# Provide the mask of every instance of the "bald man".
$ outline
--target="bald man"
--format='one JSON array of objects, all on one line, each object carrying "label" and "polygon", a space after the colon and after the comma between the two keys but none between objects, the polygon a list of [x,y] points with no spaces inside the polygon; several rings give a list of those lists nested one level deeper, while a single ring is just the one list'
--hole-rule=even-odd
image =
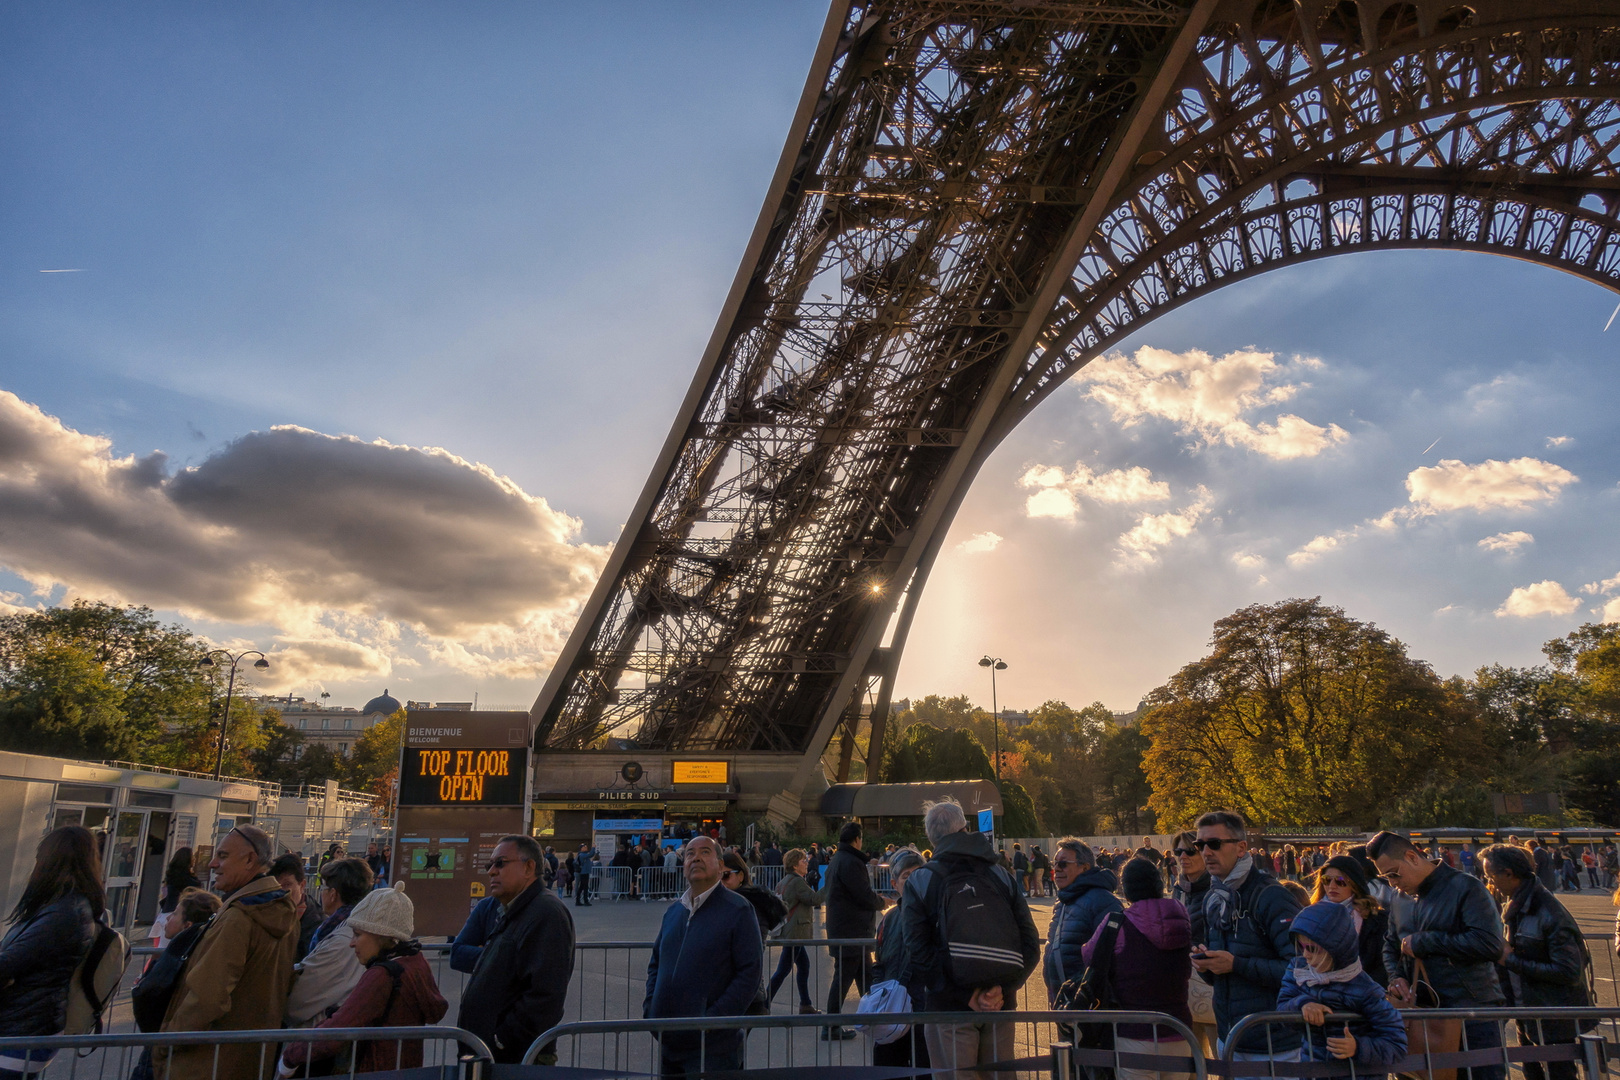
[{"label": "bald man", "polygon": [[[721,849],[714,839],[700,835],[687,843],[683,868],[688,888],[667,910],[649,962],[644,1013],[645,1018],[744,1016],[760,990],[764,963],[762,938],[752,905],[740,895],[721,886]],[[705,1032],[670,1032],[661,1037],[662,1075],[680,1078],[699,1071],[743,1069],[743,1043],[738,1029]]]}]

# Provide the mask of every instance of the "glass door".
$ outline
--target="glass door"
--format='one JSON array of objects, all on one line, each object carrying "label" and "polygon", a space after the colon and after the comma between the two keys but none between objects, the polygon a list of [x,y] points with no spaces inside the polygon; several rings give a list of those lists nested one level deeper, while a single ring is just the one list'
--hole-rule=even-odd
[{"label": "glass door", "polygon": [[147,811],[123,810],[117,814],[116,822],[108,841],[106,885],[110,926],[123,929],[130,925],[134,917],[133,902],[144,860]]}]

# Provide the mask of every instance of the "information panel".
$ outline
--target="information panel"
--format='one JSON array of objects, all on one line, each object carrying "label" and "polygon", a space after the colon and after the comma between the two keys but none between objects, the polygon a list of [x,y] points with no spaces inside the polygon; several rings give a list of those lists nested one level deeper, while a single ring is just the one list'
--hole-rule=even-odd
[{"label": "information panel", "polygon": [[729,761],[673,761],[672,766],[672,783],[677,784],[707,784],[723,786],[729,784]]},{"label": "information panel", "polygon": [[420,937],[452,936],[458,933],[472,907],[486,895],[488,862],[500,837],[524,832],[524,803],[527,799],[529,715],[521,712],[407,710],[406,735],[401,753],[399,794],[392,865],[396,880],[403,881],[415,908],[416,931]]}]

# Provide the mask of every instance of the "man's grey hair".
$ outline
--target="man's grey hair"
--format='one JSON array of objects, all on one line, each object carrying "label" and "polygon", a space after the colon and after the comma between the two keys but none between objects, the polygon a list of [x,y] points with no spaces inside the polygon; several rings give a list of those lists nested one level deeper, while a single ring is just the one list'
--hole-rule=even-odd
[{"label": "man's grey hair", "polygon": [[926,834],[931,844],[937,847],[945,836],[965,830],[967,826],[966,818],[962,806],[953,798],[947,797],[943,799],[924,803],[924,825]]},{"label": "man's grey hair", "polygon": [[259,865],[265,867],[270,866],[273,858],[272,849],[272,842],[269,836],[264,830],[249,824],[235,826],[232,830],[247,842],[254,854]]},{"label": "man's grey hair", "polygon": [[1084,867],[1096,865],[1096,859],[1092,849],[1083,841],[1072,836],[1063,838],[1057,842],[1056,847],[1057,851],[1066,849],[1073,853],[1079,866]]},{"label": "man's grey hair", "polygon": [[1242,816],[1233,811],[1219,810],[1205,813],[1196,820],[1195,828],[1217,827],[1226,829],[1231,840],[1238,841],[1247,839],[1246,824]]}]

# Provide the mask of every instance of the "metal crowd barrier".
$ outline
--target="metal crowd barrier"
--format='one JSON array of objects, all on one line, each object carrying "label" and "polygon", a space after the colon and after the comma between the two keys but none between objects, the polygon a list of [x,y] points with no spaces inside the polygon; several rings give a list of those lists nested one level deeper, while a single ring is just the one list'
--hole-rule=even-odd
[{"label": "metal crowd barrier", "polygon": [[[207,1074],[208,1080],[250,1080],[221,1069],[220,1047],[246,1044],[258,1048],[258,1077],[275,1077],[280,1053],[289,1043],[347,1042],[348,1069],[332,1074],[354,1076],[361,1045],[371,1043],[392,1044],[396,1063],[407,1044],[422,1043],[422,1068],[409,1070],[413,1076],[441,1080],[477,1080],[488,1075],[494,1058],[484,1041],[464,1029],[442,1026],[272,1029],[192,1032],[114,1033],[68,1036],[26,1037],[0,1036],[0,1054],[17,1057],[29,1051],[52,1051],[54,1056],[29,1075],[50,1080],[126,1080],[151,1049],[162,1047],[213,1047]],[[151,1080],[169,1080],[172,1057],[150,1072]],[[187,1077],[195,1076],[193,1062],[185,1061],[180,1068]],[[306,1078],[311,1071],[307,1065],[293,1075]]]},{"label": "metal crowd barrier", "polygon": [[[1358,1067],[1353,1060],[1329,1062],[1338,1067],[1324,1073],[1322,1063],[1288,1059],[1289,1051],[1276,1048],[1276,1029],[1302,1029],[1301,1044],[1308,1047],[1340,1030],[1334,1025],[1361,1019],[1358,1013],[1331,1013],[1322,1029],[1306,1023],[1300,1012],[1267,1012],[1248,1015],[1231,1028],[1223,1045],[1220,1065],[1214,1071],[1230,1077],[1318,1077],[1326,1075],[1375,1078],[1391,1073],[1429,1075],[1438,1072],[1477,1077],[1489,1070],[1505,1076],[1516,1066],[1527,1075],[1560,1074],[1548,1067],[1560,1062],[1579,1065],[1586,1080],[1606,1080],[1610,1051],[1620,1045],[1607,1040],[1600,1029],[1606,1026],[1612,1039],[1620,1022],[1620,1009],[1594,1008],[1538,1008],[1416,1009],[1400,1011],[1404,1021],[1461,1021],[1458,1048],[1437,1044],[1428,1024],[1420,1028],[1424,1036],[1421,1044],[1408,1044],[1407,1057],[1391,1065]],[[1265,1050],[1246,1054],[1236,1048],[1257,1028],[1265,1028]],[[1534,1071],[1525,1066],[1537,1063]]]},{"label": "metal crowd barrier", "polygon": [[673,900],[684,891],[686,884],[680,869],[666,869],[661,866],[639,868],[637,879],[638,898],[642,900]]},{"label": "metal crowd barrier", "polygon": [[[625,1074],[659,1073],[663,1037],[675,1033],[692,1033],[695,1044],[679,1049],[689,1072],[706,1070],[803,1068],[807,1066],[855,1070],[876,1065],[910,1065],[965,1080],[986,1074],[975,1067],[991,1063],[979,1058],[980,1028],[994,1020],[995,1073],[1051,1073],[1055,1080],[1070,1080],[1077,1068],[1089,1070],[1130,1068],[1160,1070],[1164,1080],[1180,1075],[1206,1080],[1206,1063],[1191,1029],[1171,1016],[1150,1012],[1003,1012],[999,1013],[959,1012],[894,1013],[858,1019],[885,1025],[910,1025],[910,1034],[882,1047],[857,1033],[826,1037],[857,1018],[821,1015],[720,1017],[566,1023],[539,1035],[522,1059],[527,1064],[541,1062],[554,1041],[555,1065]],[[1154,1034],[1169,1032],[1182,1041],[1163,1044],[1177,1051],[1172,1055],[1139,1053],[1117,1032],[1121,1024],[1151,1025]],[[919,1027],[945,1025],[963,1029],[962,1038],[949,1041],[913,1038]],[[1075,1043],[1096,1041],[1094,1036],[1108,1036],[1115,1049],[1092,1049]],[[741,1057],[736,1058],[726,1045],[734,1041],[732,1033],[741,1033]],[[931,1060],[934,1048],[947,1050],[948,1061]]]}]

